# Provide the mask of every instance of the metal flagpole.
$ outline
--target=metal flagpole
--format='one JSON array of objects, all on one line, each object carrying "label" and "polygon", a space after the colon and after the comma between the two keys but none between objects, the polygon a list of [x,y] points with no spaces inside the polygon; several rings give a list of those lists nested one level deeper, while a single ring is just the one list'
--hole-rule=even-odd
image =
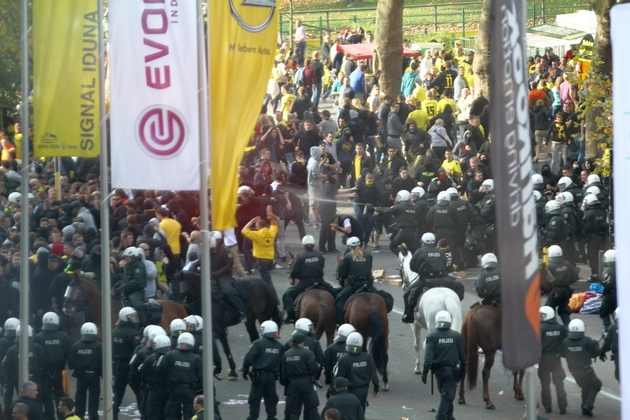
[{"label": "metal flagpole", "polygon": [[22,149],[21,209],[20,228],[20,308],[19,313],[21,324],[19,340],[19,380],[20,386],[29,380],[29,339],[28,330],[30,309],[29,304],[30,287],[29,278],[29,232],[30,228],[29,189],[29,124],[29,65],[28,0],[21,0],[21,23],[22,29],[21,48],[22,74],[21,72],[22,95],[21,113]]},{"label": "metal flagpole", "polygon": [[527,400],[526,402],[527,410],[527,420],[535,420],[538,418],[537,407],[537,398],[536,373],[536,369],[534,366],[530,366],[530,367],[526,369],[526,380],[527,392],[526,396]]},{"label": "metal flagpole", "polygon": [[105,104],[105,44],[103,23],[104,19],[104,13],[103,0],[98,0],[99,38],[99,96],[100,118],[100,141],[101,145],[100,156],[100,188],[101,194],[100,211],[101,237],[100,235],[101,255],[101,322],[102,356],[103,394],[103,419],[108,420],[113,420],[113,389],[112,356],[111,296],[110,259],[110,251],[109,186],[109,148],[106,111]]},{"label": "metal flagpole", "polygon": [[[210,254],[209,208],[209,144],[210,139],[209,120],[208,83],[206,67],[206,47],[204,29],[204,21],[200,1],[197,1],[198,25],[198,71],[199,93],[200,153],[200,220],[202,236],[201,251],[202,314],[203,324],[202,342],[203,346],[203,378],[204,400],[208,419],[214,419],[214,399],[213,376],[214,369],[212,318]],[[208,10],[208,17],[212,8],[209,3]],[[210,65],[210,57],[208,57],[208,69]],[[210,31],[208,31],[208,43],[210,38]]]}]

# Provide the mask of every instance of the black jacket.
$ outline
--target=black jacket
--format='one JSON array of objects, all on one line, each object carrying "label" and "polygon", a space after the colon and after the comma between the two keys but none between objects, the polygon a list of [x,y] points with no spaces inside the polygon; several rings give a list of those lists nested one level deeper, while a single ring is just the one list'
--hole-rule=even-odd
[{"label": "black jacket", "polygon": [[450,367],[459,369],[460,372],[463,372],[465,363],[463,339],[461,335],[455,331],[450,329],[436,329],[429,334],[426,341],[426,348],[423,372],[428,372],[428,370],[436,370],[443,367]]},{"label": "black jacket", "polygon": [[324,419],[324,413],[329,409],[333,408],[339,411],[342,420],[362,420],[365,418],[361,402],[355,394],[345,391],[331,396],[327,401],[322,412],[322,419]]}]

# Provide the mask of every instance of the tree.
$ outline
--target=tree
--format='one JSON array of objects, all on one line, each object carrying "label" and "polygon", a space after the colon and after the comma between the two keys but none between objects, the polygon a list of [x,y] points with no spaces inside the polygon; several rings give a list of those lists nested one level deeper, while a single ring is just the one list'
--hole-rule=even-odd
[{"label": "tree", "polygon": [[492,24],[492,0],[482,0],[482,4],[479,25],[479,32],[477,40],[477,46],[473,61],[474,85],[473,92],[476,97],[482,95],[487,98],[490,98],[490,84],[489,80],[490,74],[490,60]]},{"label": "tree", "polygon": [[403,10],[404,0],[378,0],[376,22],[376,32],[375,36],[376,44],[376,53],[378,60],[378,68],[380,71],[379,85],[382,93],[393,98],[399,97],[400,90],[402,68],[403,20]]},{"label": "tree", "polygon": [[9,109],[14,110],[19,100],[20,78],[20,18],[20,2],[13,0],[0,0],[0,38],[3,42],[0,42],[0,75],[0,109]]}]

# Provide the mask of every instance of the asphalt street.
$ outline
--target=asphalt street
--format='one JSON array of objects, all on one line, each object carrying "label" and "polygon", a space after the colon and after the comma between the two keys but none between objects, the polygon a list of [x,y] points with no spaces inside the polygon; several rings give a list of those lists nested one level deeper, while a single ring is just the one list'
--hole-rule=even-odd
[{"label": "asphalt street", "polygon": [[[432,396],[430,386],[422,384],[420,376],[413,374],[415,357],[413,346],[413,336],[410,326],[400,321],[403,305],[401,288],[380,282],[377,286],[386,290],[395,297],[395,309],[390,313],[389,360],[390,391],[369,398],[370,405],[366,414],[368,420],[411,420],[432,419],[436,415],[431,411],[437,408],[439,397],[436,390]],[[512,374],[503,367],[499,352],[491,376],[490,395],[497,409],[492,411],[486,410],[481,395],[481,381],[476,389],[467,392],[467,406],[455,406],[455,418],[468,420],[515,419],[524,418],[524,403],[513,399]],[[613,363],[596,361],[594,367],[604,386],[596,402],[594,411],[596,418],[610,420],[620,418],[620,408],[619,387],[613,375],[614,369]],[[246,419],[248,414],[247,404],[249,382],[240,378],[235,381],[222,380],[216,383],[217,396],[220,401],[223,418],[227,420]],[[563,419],[570,420],[583,418],[580,414],[580,390],[569,376],[565,381],[569,403],[568,414],[560,416],[557,412],[542,417],[549,419]],[[244,326],[239,325],[230,329],[229,337],[235,359],[240,364],[250,344]],[[382,244],[380,250],[374,250],[374,269],[384,269],[386,275],[396,275],[398,271],[398,259]],[[466,287],[466,295],[462,305],[464,312],[478,299],[472,288],[475,270],[461,274]],[[598,315],[579,316],[586,321],[588,335],[598,338],[603,330]],[[280,295],[288,286],[288,269],[275,269],[273,273],[273,282]],[[336,285],[334,272],[339,254],[326,254],[326,279]],[[126,402],[121,418],[134,419],[139,418],[136,408],[129,398],[131,393],[128,389]],[[300,249],[297,231],[291,226],[287,234],[287,245],[295,254]],[[278,385],[279,398],[278,417],[283,419],[284,405],[283,389]],[[281,330],[282,342],[289,338],[293,325],[284,325]],[[325,400],[325,390],[319,393],[321,408]],[[321,338],[322,346],[326,345],[325,338]],[[483,355],[480,355],[480,368],[483,362]],[[223,355],[224,367],[228,364]],[[338,250],[343,247],[338,243]]]}]

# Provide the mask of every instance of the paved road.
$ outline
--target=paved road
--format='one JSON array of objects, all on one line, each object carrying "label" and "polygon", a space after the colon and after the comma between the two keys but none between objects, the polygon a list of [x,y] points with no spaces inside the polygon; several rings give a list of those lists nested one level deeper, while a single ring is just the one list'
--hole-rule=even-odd
[{"label": "paved road", "polygon": [[[412,333],[410,327],[399,320],[402,307],[402,289],[386,284],[379,285],[395,297],[395,309],[390,315],[389,375],[391,391],[370,397],[370,406],[367,411],[367,418],[371,420],[396,420],[400,419],[417,420],[435,418],[431,410],[437,407],[438,395],[431,395],[430,387],[422,384],[419,376],[413,374],[415,356],[412,344]],[[455,417],[470,420],[499,420],[523,418],[524,404],[513,399],[511,372],[504,370],[499,353],[491,377],[491,397],[496,406],[496,411],[486,411],[480,393],[480,386],[467,394],[467,405],[455,407]],[[598,419],[614,420],[620,418],[619,387],[613,376],[613,366],[611,362],[602,363],[598,361],[595,365],[595,370],[604,383],[604,388],[596,403],[595,414]],[[222,404],[221,409],[224,419],[247,419],[247,398],[250,384],[240,378],[236,381],[222,381],[217,383],[217,395]],[[580,418],[580,397],[579,390],[570,377],[565,382],[569,400],[569,414],[562,416],[554,413],[546,418],[571,420]],[[250,345],[244,326],[240,325],[230,329],[230,341],[235,359],[239,364]],[[385,247],[381,252],[374,252],[374,269],[384,268],[387,274],[397,274],[397,260]],[[467,291],[462,307],[466,309],[477,300],[471,289],[474,272],[467,272],[464,281]],[[287,269],[273,271],[273,280],[279,294],[288,286]],[[597,316],[584,316],[590,336],[600,336],[602,324]],[[330,282],[333,278],[336,265],[336,255],[327,255],[326,273]],[[299,250],[297,232],[290,228],[287,238],[291,249]],[[128,405],[125,418],[138,418],[134,405]],[[291,334],[291,326],[283,326],[281,333],[283,340]],[[283,418],[284,399],[281,395],[278,418]],[[325,402],[323,390],[320,394],[320,403]]]}]

